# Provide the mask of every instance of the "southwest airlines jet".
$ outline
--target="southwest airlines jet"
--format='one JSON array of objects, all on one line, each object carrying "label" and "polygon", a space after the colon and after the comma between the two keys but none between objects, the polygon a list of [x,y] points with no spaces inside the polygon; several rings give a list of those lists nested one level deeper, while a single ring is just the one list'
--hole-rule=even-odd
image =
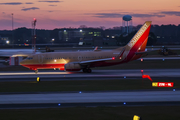
[{"label": "southwest airlines jet", "polygon": [[151,21],[146,21],[144,24],[129,42],[128,44],[122,47],[113,50],[107,51],[93,50],[95,51],[85,51],[65,52],[56,52],[35,54],[28,57],[20,63],[23,66],[35,71],[37,73],[39,68],[40,69],[56,69],[68,71],[78,71],[82,70],[84,72],[91,73],[91,69],[89,68],[97,67],[110,66],[129,62],[130,61],[135,60],[139,58],[144,54],[146,53],[145,49],[147,43],[151,25]]}]

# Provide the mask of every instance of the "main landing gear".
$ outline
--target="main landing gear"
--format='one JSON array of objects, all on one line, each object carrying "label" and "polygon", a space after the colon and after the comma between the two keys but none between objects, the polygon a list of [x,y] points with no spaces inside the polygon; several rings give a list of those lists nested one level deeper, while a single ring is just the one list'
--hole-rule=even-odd
[{"label": "main landing gear", "polygon": [[85,73],[91,73],[92,71],[92,70],[88,68],[84,68],[83,71]]}]

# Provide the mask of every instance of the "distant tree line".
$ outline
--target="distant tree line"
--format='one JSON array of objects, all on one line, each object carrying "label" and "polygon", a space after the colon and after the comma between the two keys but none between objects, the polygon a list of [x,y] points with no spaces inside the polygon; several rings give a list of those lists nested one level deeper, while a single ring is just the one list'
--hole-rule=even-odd
[{"label": "distant tree line", "polygon": [[[160,25],[162,26],[156,25],[152,25],[151,30],[149,36],[148,45],[165,44],[180,44],[180,25],[176,26],[177,25]],[[127,44],[132,37],[133,37],[136,32],[142,25],[139,25],[135,27],[133,27],[133,32],[127,35],[124,35],[122,32],[122,27],[116,27],[109,29],[104,29],[106,28],[102,26],[99,28],[88,28],[87,26],[83,25],[82,25],[79,27],[85,30],[92,30],[92,31],[97,29],[98,30],[101,32],[101,37],[106,38],[108,33],[112,35],[115,35],[115,40],[117,41],[117,45],[123,45]],[[20,44],[27,43],[31,44],[32,42],[32,29],[28,29],[28,28],[23,27],[21,28],[15,29],[13,32],[13,34],[11,30],[1,30],[0,33],[0,37],[8,37],[10,41],[11,44],[13,42],[10,40],[14,39],[14,44]],[[59,33],[60,29],[61,31],[65,29],[78,29],[76,28],[59,28],[61,29],[55,28],[57,29],[51,30],[37,29],[36,32],[37,37],[36,42],[38,44],[55,43],[61,43],[64,41],[60,41],[59,38]],[[79,39],[75,40],[70,42],[78,42]],[[87,35],[89,38],[88,34],[85,34],[85,38]],[[53,40],[54,38],[54,42]]]}]

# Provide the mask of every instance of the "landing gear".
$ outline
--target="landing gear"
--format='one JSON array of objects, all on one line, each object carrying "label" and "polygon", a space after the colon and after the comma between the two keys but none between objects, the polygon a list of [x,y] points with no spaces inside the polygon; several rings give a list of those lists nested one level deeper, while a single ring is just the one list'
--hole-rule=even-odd
[{"label": "landing gear", "polygon": [[84,68],[83,71],[85,73],[91,73],[92,71],[92,70],[88,68]]},{"label": "landing gear", "polygon": [[38,70],[35,70],[36,75],[38,72]]},{"label": "landing gear", "polygon": [[87,69],[87,72],[90,73],[93,71],[91,69]]},{"label": "landing gear", "polygon": [[84,67],[83,72],[86,73],[87,71],[86,67],[85,69]]}]

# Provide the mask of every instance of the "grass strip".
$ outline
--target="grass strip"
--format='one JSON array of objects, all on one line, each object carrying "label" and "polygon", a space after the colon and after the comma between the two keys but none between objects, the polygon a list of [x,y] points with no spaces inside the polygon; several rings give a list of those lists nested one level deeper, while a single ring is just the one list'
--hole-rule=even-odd
[{"label": "grass strip", "polygon": [[7,110],[9,109],[0,110],[0,112],[1,120],[50,120],[132,120],[134,115],[138,115],[144,120],[179,120],[180,118],[180,106],[143,106],[139,107],[133,106],[135,107],[122,106],[124,107],[82,107],[66,108],[36,109],[13,109]]},{"label": "grass strip", "polygon": [[[34,81],[30,82],[29,81],[25,82],[0,82],[0,92],[55,92],[60,91],[58,92],[65,91],[100,91],[127,90],[131,90],[150,89],[156,89],[154,90],[161,89],[166,89],[168,88],[164,88],[152,87],[152,83],[151,81],[147,79],[143,79],[143,83],[141,77],[140,79],[121,79],[97,80],[80,80],[72,81],[74,80],[60,81],[42,81],[38,82]],[[174,79],[173,78],[169,79],[154,79],[152,78],[154,82],[174,82],[174,88],[180,88],[180,80]]]}]

